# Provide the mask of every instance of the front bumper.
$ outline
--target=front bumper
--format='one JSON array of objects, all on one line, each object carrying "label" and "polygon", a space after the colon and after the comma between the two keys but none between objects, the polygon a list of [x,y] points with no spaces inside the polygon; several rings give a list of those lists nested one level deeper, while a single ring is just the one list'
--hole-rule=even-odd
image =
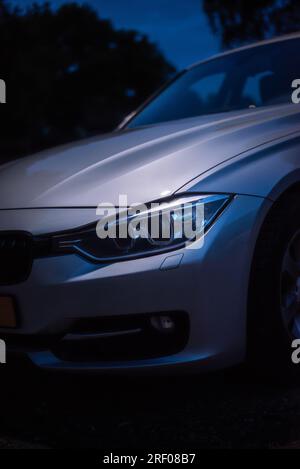
[{"label": "front bumper", "polygon": [[[215,369],[237,364],[243,360],[246,348],[246,332],[248,283],[252,257],[258,232],[266,212],[272,203],[262,198],[247,196],[237,196],[205,236],[204,245],[199,249],[184,249],[171,253],[109,265],[94,265],[76,255],[35,259],[32,271],[27,281],[15,286],[0,287],[0,295],[9,295],[15,297],[19,314],[19,326],[16,330],[0,329],[0,338],[8,335],[14,344],[22,344],[27,337],[26,346],[19,345],[23,352],[28,354],[33,363],[43,368],[59,370],[88,371],[108,371],[183,370]],[[188,336],[181,351],[167,355],[143,358],[103,360],[99,358],[91,360],[82,359],[69,360],[56,353],[55,349],[50,340],[35,347],[30,342],[30,338],[56,337],[60,338],[69,332],[77,321],[85,318],[120,317],[151,315],[168,315],[175,312],[184,313],[188,318]],[[95,220],[95,210],[85,209],[37,209],[29,210],[1,211],[0,230],[25,230],[37,235],[76,227]]]}]

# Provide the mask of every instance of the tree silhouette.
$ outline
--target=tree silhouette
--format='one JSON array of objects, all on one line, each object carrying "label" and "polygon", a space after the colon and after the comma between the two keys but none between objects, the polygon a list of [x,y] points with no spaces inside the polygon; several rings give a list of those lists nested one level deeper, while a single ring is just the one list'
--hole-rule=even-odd
[{"label": "tree silhouette", "polygon": [[298,31],[300,27],[300,2],[293,0],[210,0],[203,0],[203,7],[205,12],[208,16],[211,26],[214,32],[220,35],[224,47],[235,46],[243,43],[270,37],[277,35]]},{"label": "tree silhouette", "polygon": [[31,152],[49,146],[113,129],[121,121],[123,117],[134,109],[170,76],[175,71],[155,46],[144,36],[134,31],[115,30],[110,21],[100,19],[95,11],[87,6],[80,6],[75,3],[66,5],[53,12],[48,3],[41,6],[34,5],[24,13],[16,9],[12,10],[7,3],[0,0],[0,78],[6,80],[7,90],[7,104],[0,106],[0,154],[3,159],[17,155]]}]

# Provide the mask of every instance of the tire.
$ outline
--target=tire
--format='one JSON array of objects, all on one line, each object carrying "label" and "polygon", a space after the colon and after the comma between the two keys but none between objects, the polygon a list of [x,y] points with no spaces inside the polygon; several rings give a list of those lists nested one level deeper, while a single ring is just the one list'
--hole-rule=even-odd
[{"label": "tire", "polygon": [[[292,360],[293,349],[292,344],[295,339],[300,339],[300,322],[298,327],[298,309],[300,317],[300,192],[290,192],[285,195],[273,206],[265,221],[257,242],[251,272],[249,291],[248,316],[248,364],[254,369],[264,376],[275,377],[294,381],[300,379],[300,364],[296,365]],[[293,268],[299,257],[299,277],[297,281],[298,269],[294,279],[294,271],[287,267],[290,263],[290,257],[293,261]],[[290,320],[287,314],[296,316]]]}]

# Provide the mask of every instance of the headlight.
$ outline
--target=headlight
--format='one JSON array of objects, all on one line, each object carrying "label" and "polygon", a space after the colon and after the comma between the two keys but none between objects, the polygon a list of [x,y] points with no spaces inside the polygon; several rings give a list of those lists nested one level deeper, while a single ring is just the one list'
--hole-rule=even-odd
[{"label": "headlight", "polygon": [[203,238],[204,234],[211,226],[232,199],[231,195],[201,195],[191,196],[187,195],[156,203],[145,206],[139,206],[125,210],[119,210],[112,214],[112,209],[107,210],[107,214],[103,213],[99,222],[65,233],[54,235],[52,239],[52,253],[77,253],[94,262],[102,262],[107,263],[148,256],[178,249],[190,245]]}]

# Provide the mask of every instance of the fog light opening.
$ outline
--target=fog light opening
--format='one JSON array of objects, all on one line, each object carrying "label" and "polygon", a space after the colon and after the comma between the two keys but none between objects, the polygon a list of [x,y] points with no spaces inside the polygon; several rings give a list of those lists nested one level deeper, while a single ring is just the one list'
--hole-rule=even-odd
[{"label": "fog light opening", "polygon": [[152,327],[157,331],[161,333],[170,333],[174,332],[175,328],[175,322],[170,316],[162,315],[160,316],[154,316],[150,318],[150,322]]}]

